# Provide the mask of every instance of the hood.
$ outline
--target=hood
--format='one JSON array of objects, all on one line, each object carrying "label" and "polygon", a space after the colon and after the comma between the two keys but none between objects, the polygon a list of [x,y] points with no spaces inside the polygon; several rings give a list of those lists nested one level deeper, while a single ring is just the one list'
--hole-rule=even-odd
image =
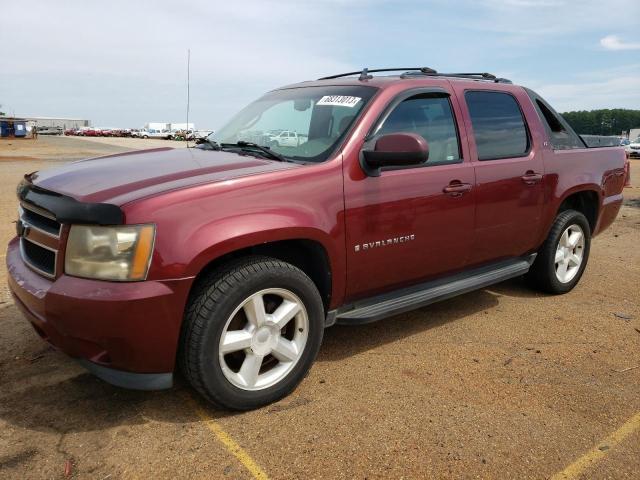
[{"label": "hood", "polygon": [[112,203],[118,205],[140,198],[170,190],[199,184],[217,182],[249,175],[299,167],[299,164],[278,162],[243,154],[191,148],[174,149],[170,148],[138,151],[69,163],[63,166],[33,173],[30,178],[35,186],[72,197],[79,201],[88,202]]}]

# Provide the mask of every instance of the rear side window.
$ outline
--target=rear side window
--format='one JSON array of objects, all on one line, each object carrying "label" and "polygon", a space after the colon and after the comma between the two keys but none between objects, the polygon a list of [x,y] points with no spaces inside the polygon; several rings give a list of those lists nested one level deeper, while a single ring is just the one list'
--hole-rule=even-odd
[{"label": "rear side window", "polygon": [[393,133],[406,132],[418,134],[426,140],[429,146],[429,156],[426,166],[438,164],[455,163],[461,160],[456,125],[448,96],[429,94],[423,94],[408,98],[397,105],[384,121],[376,133],[376,136]]},{"label": "rear side window", "polygon": [[585,144],[564,119],[533,91],[525,89],[532,100],[539,116],[544,126],[550,141],[551,145],[554,150],[574,149],[579,148],[585,148]]},{"label": "rear side window", "polygon": [[489,160],[505,158],[520,157],[526,155],[529,150],[529,137],[522,113],[516,100],[512,95],[500,92],[478,91],[468,91],[465,96],[471,119],[479,160]]}]

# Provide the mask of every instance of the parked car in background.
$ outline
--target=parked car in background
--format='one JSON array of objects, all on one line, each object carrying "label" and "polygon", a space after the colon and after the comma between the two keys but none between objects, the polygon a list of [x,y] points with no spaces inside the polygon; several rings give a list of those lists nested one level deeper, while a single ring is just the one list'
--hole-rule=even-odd
[{"label": "parked car in background", "polygon": [[170,139],[176,140],[179,141],[191,140],[191,139],[193,135],[193,130],[184,130],[179,129],[175,130],[172,130]]},{"label": "parked car in background", "polygon": [[297,147],[306,142],[308,137],[305,135],[296,133],[298,132],[287,130],[283,131],[270,137],[271,145],[278,147]]},{"label": "parked car in background", "polygon": [[174,136],[170,130],[166,130],[149,129],[146,133],[146,134],[141,137],[144,138],[150,138],[163,139],[168,140],[166,139],[170,139]]},{"label": "parked car in background", "polygon": [[188,140],[194,140],[203,139],[214,133],[213,130],[198,130],[194,131],[190,139]]},{"label": "parked car in background", "polygon": [[62,135],[63,131],[62,127],[37,127],[37,133],[40,135]]},{"label": "parked car in background", "polygon": [[625,151],[628,158],[640,158],[640,138],[636,139],[625,146]]},{"label": "parked car in background", "polygon": [[[197,148],[144,150],[68,164],[25,175],[17,190],[21,207],[16,233],[6,252],[9,287],[17,305],[41,337],[72,356],[100,378],[123,387],[152,390],[172,387],[176,368],[208,400],[225,408],[246,410],[274,402],[291,392],[304,378],[318,354],[325,328],[337,323],[356,327],[523,275],[532,287],[551,294],[567,294],[577,285],[587,266],[592,238],[612,225],[621,207],[628,162],[620,146],[590,148],[546,101],[529,89],[488,74],[440,74],[429,68],[415,68],[398,75],[373,76],[374,70],[332,76],[271,91],[246,108]],[[264,143],[247,142],[246,132],[267,132],[276,128],[283,144],[275,147],[265,134]],[[292,117],[298,120],[298,133],[291,131]],[[352,328],[349,336],[371,334]],[[388,369],[404,368],[391,361]]]},{"label": "parked car in background", "polygon": [[132,133],[132,137],[141,138],[149,138],[149,131],[146,129],[140,129]]},{"label": "parked car in background", "polygon": [[142,138],[171,139],[173,135],[171,131],[167,130],[149,129],[141,129],[136,131],[132,131],[131,137]]},{"label": "parked car in background", "polygon": [[93,137],[100,136],[101,134],[100,130],[93,128],[84,128],[86,129],[81,129],[78,135],[83,136],[88,136]]},{"label": "parked car in background", "polygon": [[74,136],[78,135],[79,130],[74,128],[70,129],[66,129],[64,132],[64,135],[67,136]]}]

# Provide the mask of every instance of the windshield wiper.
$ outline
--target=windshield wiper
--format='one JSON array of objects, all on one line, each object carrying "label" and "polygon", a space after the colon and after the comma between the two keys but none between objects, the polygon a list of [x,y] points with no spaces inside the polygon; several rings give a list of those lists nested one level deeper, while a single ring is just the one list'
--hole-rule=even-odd
[{"label": "windshield wiper", "polygon": [[222,148],[221,147],[217,142],[206,137],[196,140],[197,147],[202,145],[206,145],[211,149],[215,150],[219,150]]},{"label": "windshield wiper", "polygon": [[290,162],[287,158],[273,151],[268,147],[263,146],[252,142],[239,141],[236,143],[228,143],[216,144],[219,148],[232,147],[238,147],[242,149],[246,149],[248,148],[257,150],[262,153],[269,158],[283,162]]}]

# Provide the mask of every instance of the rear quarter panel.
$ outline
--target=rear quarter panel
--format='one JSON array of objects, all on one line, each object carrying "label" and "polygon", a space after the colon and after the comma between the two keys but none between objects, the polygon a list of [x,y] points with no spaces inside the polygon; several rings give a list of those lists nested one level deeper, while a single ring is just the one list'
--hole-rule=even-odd
[{"label": "rear quarter panel", "polygon": [[596,235],[609,226],[615,218],[622,203],[622,195],[625,179],[625,157],[624,150],[619,147],[612,147],[564,150],[552,150],[547,144],[545,158],[545,185],[548,197],[545,210],[545,222],[546,228],[541,237],[540,243],[544,240],[552,224],[563,201],[572,194],[582,191],[594,191],[598,197],[598,211],[596,227],[592,234]]}]

